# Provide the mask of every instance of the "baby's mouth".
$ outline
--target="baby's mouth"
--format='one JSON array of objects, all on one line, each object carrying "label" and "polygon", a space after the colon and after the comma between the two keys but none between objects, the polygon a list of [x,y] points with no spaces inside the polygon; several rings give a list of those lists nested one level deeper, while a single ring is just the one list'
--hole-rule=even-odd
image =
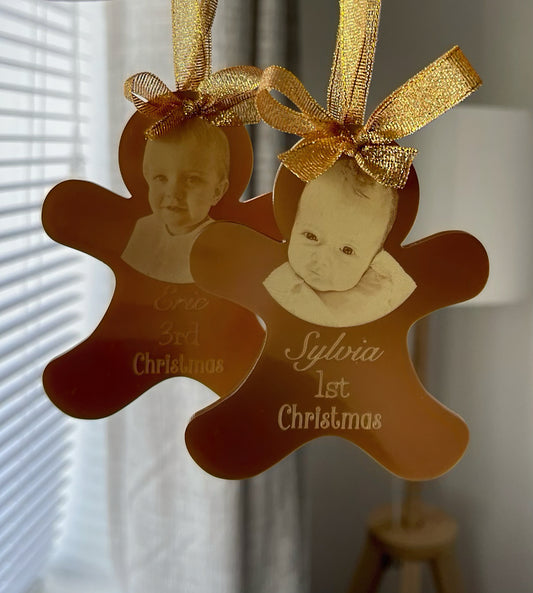
[{"label": "baby's mouth", "polygon": [[173,205],[171,206],[166,206],[165,209],[175,213],[180,213],[185,211],[188,209],[184,206],[177,205]]}]

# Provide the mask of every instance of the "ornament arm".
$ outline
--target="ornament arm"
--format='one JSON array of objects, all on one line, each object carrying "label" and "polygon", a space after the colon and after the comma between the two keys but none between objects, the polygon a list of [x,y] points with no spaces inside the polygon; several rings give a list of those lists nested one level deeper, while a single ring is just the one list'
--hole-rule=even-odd
[{"label": "ornament arm", "polygon": [[47,234],[55,241],[93,256],[106,263],[115,256],[120,254],[127,241],[134,224],[134,219],[129,223],[128,200],[102,187],[90,182],[77,180],[68,180],[53,187],[45,198],[42,210],[42,223]]},{"label": "ornament arm", "polygon": [[417,282],[418,286],[413,296],[417,309],[417,317],[421,317],[437,309],[471,299],[483,289],[488,277],[489,267],[488,256],[482,244],[470,234],[459,231],[447,231],[423,239],[405,247],[404,265],[413,278],[422,277],[423,281]]}]

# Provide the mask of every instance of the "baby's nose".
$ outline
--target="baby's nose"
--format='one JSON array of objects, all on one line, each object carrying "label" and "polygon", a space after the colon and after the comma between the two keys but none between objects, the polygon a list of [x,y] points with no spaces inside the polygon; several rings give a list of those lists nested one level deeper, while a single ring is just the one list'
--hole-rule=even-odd
[{"label": "baby's nose", "polygon": [[181,188],[180,184],[174,183],[176,184],[169,184],[166,189],[165,198],[170,201],[180,201],[183,199],[184,193]]},{"label": "baby's nose", "polygon": [[331,256],[328,250],[324,248],[315,250],[314,255],[314,262],[317,267],[324,268],[328,268],[331,262]]}]

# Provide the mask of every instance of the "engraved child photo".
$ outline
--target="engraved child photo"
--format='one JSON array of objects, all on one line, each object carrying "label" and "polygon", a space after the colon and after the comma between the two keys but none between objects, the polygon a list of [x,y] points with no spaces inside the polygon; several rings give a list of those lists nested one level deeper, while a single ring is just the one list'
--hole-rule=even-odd
[{"label": "engraved child photo", "polygon": [[159,138],[147,140],[143,161],[143,175],[148,185],[148,200],[153,214],[138,219],[121,257],[136,270],[152,278],[173,283],[193,283],[189,263],[191,248],[200,231],[213,220],[209,216],[210,208],[218,203],[228,188],[230,153],[228,141],[224,132],[212,124],[200,118],[187,120],[176,129]]},{"label": "engraved child photo", "polygon": [[315,324],[334,327],[345,327],[359,325],[376,320],[394,310],[406,300],[416,287],[415,282],[383,247],[386,238],[395,220],[398,200],[397,191],[377,183],[363,172],[353,159],[341,158],[327,171],[314,180],[307,183],[300,198],[288,246],[288,261],[273,271],[264,281],[265,288],[278,303],[293,315]]}]

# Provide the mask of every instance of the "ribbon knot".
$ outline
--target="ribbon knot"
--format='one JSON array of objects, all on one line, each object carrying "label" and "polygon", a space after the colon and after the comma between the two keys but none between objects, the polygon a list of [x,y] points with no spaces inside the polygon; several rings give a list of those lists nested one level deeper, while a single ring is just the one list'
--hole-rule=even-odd
[{"label": "ribbon knot", "polygon": [[366,138],[364,133],[363,126],[351,124],[346,124],[342,129],[339,134],[341,138],[345,140],[348,144],[350,148],[354,153],[353,157],[357,152],[366,142]]},{"label": "ribbon knot", "polygon": [[[381,184],[397,188],[404,187],[417,149],[400,147],[395,141],[416,131],[461,101],[480,86],[481,80],[459,48],[455,46],[397,89],[382,102],[364,123],[364,115],[374,61],[381,0],[340,0],[340,16],[336,46],[328,91],[327,109],[323,109],[309,94],[303,85],[292,73],[277,66],[270,66],[264,70],[256,100],[260,115],[271,126],[285,132],[301,136],[302,140],[289,150],[278,156],[283,164],[304,181],[310,181],[324,172],[343,155],[354,158],[361,169]],[[282,104],[270,94],[273,89],[286,96],[299,110],[293,109]]]},{"label": "ribbon knot", "polygon": [[218,0],[172,0],[173,48],[176,91],[172,91],[153,73],[141,72],[127,79],[124,85],[124,94],[135,106],[137,110],[153,122],[144,133],[148,139],[163,135],[187,119],[200,117],[218,126],[232,126],[256,123],[260,120],[255,104],[255,96],[261,75],[261,69],[250,66],[235,66],[211,73],[211,28]]}]

